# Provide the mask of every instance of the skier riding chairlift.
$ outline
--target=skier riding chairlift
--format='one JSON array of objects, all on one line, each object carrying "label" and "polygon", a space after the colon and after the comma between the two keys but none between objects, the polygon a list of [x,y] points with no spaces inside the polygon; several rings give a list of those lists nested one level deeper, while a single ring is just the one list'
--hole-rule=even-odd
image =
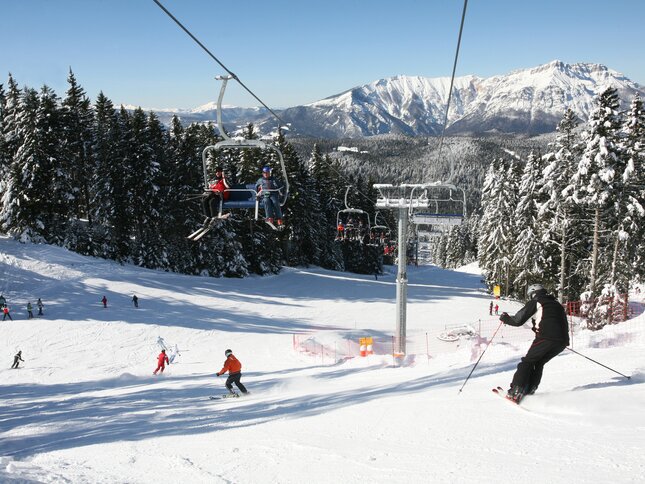
[{"label": "skier riding chairlift", "polygon": [[[221,76],[216,79],[223,81],[217,105],[217,123],[220,134],[224,139],[216,144],[205,147],[202,153],[202,158],[204,182],[204,191],[209,190],[209,170],[208,153],[212,150],[218,152],[225,150],[239,150],[250,149],[271,150],[277,156],[281,170],[281,177],[282,185],[279,189],[269,190],[269,192],[275,191],[275,197],[280,207],[284,206],[288,198],[289,188],[288,176],[282,154],[278,148],[273,145],[260,140],[231,138],[225,132],[222,122],[222,101],[228,80],[232,78],[231,76]],[[256,189],[256,183],[247,183],[228,186],[224,191],[224,196],[220,197],[217,215],[213,214],[214,220],[225,218],[222,210],[247,209],[255,209],[254,219],[259,220],[259,199]],[[197,240],[202,237],[213,227],[211,223],[199,229],[188,237],[193,240]],[[279,230],[273,225],[267,221],[274,229]]]}]

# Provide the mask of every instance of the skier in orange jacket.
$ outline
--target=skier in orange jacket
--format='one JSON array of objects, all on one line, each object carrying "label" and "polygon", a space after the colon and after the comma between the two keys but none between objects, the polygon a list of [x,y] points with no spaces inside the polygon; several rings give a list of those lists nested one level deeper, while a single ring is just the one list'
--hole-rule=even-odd
[{"label": "skier in orange jacket", "polygon": [[160,354],[158,356],[158,365],[156,369],[152,374],[156,375],[158,371],[162,374],[165,368],[165,364],[169,364],[169,360],[165,349],[162,349]]},{"label": "skier in orange jacket", "polygon": [[242,365],[237,358],[233,355],[232,350],[228,349],[225,352],[226,359],[222,368],[217,374],[219,377],[229,371],[229,375],[225,383],[226,387],[231,394],[235,394],[232,388],[233,382],[243,394],[247,394],[248,392],[244,385],[240,382]]}]

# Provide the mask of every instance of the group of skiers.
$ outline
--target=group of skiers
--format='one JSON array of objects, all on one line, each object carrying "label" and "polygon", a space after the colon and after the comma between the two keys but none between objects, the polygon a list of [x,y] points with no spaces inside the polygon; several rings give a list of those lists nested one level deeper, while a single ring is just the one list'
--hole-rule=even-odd
[{"label": "group of skiers", "polygon": [[[2,295],[0,295],[0,310],[3,315],[3,322],[7,319],[14,321],[11,315],[10,308],[7,303],[6,298]],[[27,313],[28,319],[34,318],[33,309],[32,303],[29,301],[26,306]],[[41,298],[38,298],[36,305],[38,308],[38,316],[44,315],[43,310],[44,305],[43,304]]]},{"label": "group of skiers", "polygon": [[[249,393],[245,386],[240,381],[242,374],[241,372],[242,366],[241,362],[234,356],[232,350],[228,349],[225,352],[226,359],[221,370],[215,374],[219,377],[228,372],[229,375],[225,383],[227,389],[231,395],[237,395],[234,391],[232,386],[234,383],[242,394],[247,394]],[[157,366],[153,373],[155,375],[163,373],[166,365],[171,363],[165,349],[162,349],[157,358]]]},{"label": "group of skiers", "polygon": [[[278,227],[283,227],[283,216],[279,199],[279,194],[282,188],[281,184],[272,176],[272,168],[265,165],[262,169],[262,176],[255,182],[256,196],[262,201],[265,212],[265,220],[272,225],[276,223]],[[204,225],[208,224],[220,215],[220,207],[223,202],[229,199],[231,187],[226,179],[222,165],[215,168],[215,175],[209,184],[209,188],[204,193],[201,199],[202,209],[206,218]]]}]

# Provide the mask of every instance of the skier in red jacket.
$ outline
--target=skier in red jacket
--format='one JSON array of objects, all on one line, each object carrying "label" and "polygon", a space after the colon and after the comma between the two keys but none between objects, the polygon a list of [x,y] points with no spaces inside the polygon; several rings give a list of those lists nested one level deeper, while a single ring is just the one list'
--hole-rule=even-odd
[{"label": "skier in red jacket", "polygon": [[165,364],[169,364],[169,360],[165,350],[164,348],[158,356],[158,365],[156,369],[153,373],[155,376],[159,370],[162,374],[165,368]]},{"label": "skier in red jacket", "polygon": [[231,387],[233,382],[243,394],[247,394],[248,392],[244,385],[240,382],[242,365],[237,358],[233,355],[232,350],[228,349],[225,352],[226,359],[222,368],[217,374],[219,377],[229,371],[229,375],[225,383],[226,387],[231,394],[236,394]]}]

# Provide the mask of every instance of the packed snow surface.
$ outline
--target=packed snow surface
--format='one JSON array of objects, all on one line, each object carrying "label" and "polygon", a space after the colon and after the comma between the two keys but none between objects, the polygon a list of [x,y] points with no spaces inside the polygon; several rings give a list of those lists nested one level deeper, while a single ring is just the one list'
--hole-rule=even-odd
[{"label": "packed snow surface", "polygon": [[[395,276],[393,272],[377,278],[310,268],[286,268],[277,276],[228,279],[194,277],[149,270],[78,255],[54,246],[23,244],[0,237],[0,287],[15,320],[0,322],[3,362],[0,371],[0,482],[115,482],[304,483],[402,482],[615,483],[643,482],[645,470],[645,320],[636,294],[633,320],[574,338],[575,350],[625,374],[629,380],[567,350],[548,364],[539,391],[517,407],[492,394],[493,386],[506,387],[532,333],[526,328],[502,328],[488,347],[498,320],[489,314],[490,297],[484,292],[476,266],[452,272],[428,266],[409,268],[408,355],[401,361],[393,361],[390,341],[395,329]],[[224,393],[224,377],[216,377],[229,347],[243,364],[243,382],[252,394],[242,398],[212,401],[207,397]],[[162,376],[153,376],[160,339],[180,353]],[[466,324],[487,337],[446,342],[436,336]],[[358,357],[358,337],[372,336],[377,355]],[[25,306],[41,297],[45,315],[28,320]],[[482,350],[487,350],[461,394],[460,389]],[[516,311],[520,303],[501,300],[499,311]],[[9,368],[18,349],[25,361],[18,370]],[[139,309],[133,308],[132,295],[139,296]],[[107,309],[99,301],[106,295]]]}]

